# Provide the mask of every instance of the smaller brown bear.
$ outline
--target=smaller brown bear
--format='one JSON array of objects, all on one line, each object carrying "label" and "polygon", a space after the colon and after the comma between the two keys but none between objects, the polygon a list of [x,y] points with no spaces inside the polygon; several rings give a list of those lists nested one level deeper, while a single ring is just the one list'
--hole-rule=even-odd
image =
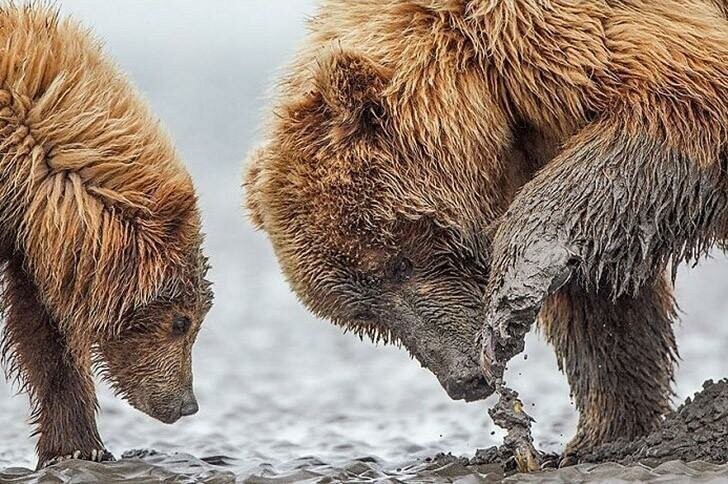
[{"label": "smaller brown bear", "polygon": [[192,387],[191,349],[213,297],[205,276],[209,266],[201,248],[200,220],[193,185],[164,132],[127,80],[105,58],[97,42],[74,21],[59,19],[56,11],[36,5],[24,7],[5,5],[0,11],[0,251],[2,262],[4,325],[2,353],[8,374],[15,377],[30,397],[40,467],[69,457],[98,461],[112,459],[100,439],[95,420],[97,405],[91,371],[95,363],[117,392],[138,409],[168,424],[198,411]]}]

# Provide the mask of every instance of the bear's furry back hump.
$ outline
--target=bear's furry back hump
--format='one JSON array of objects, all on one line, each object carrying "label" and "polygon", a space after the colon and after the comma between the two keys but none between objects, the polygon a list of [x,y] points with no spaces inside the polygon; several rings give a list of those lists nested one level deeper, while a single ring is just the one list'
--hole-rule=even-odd
[{"label": "bear's furry back hump", "polygon": [[[380,69],[386,79],[380,98],[388,117],[388,131],[393,143],[403,146],[405,152],[413,154],[411,161],[426,169],[433,159],[441,165],[455,164],[467,172],[463,178],[484,180],[483,187],[500,178],[501,154],[510,144],[507,115],[487,69],[478,64],[480,55],[471,35],[456,24],[460,13],[456,2],[430,2],[426,0],[403,0],[375,5],[366,0],[324,0],[310,23],[310,33],[284,80],[278,95],[279,106],[295,108],[298,101],[306,93],[317,88],[315,79],[311,74],[326,56],[341,51],[348,51],[362,56]],[[277,116],[270,120],[273,133],[281,123]]]},{"label": "bear's furry back hump", "polygon": [[0,185],[2,206],[0,217],[8,219],[7,210],[28,210],[18,205],[32,198],[31,194],[43,189],[43,182],[62,172],[65,182],[70,184],[78,197],[89,196],[101,205],[134,210],[149,208],[158,177],[186,179],[187,174],[178,160],[168,137],[128,81],[103,55],[100,45],[85,28],[71,20],[59,18],[56,9],[38,5],[20,6],[5,4],[0,10]]}]

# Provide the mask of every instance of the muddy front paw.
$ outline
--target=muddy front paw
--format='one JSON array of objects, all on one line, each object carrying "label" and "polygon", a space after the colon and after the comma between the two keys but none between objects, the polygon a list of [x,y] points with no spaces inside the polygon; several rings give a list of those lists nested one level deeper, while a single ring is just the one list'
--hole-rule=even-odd
[{"label": "muddy front paw", "polygon": [[493,272],[486,293],[485,325],[481,337],[481,365],[485,378],[492,384],[497,383],[502,376],[507,362],[514,356],[523,350],[526,335],[535,321],[546,297],[563,287],[570,279],[580,262],[579,255],[556,236],[548,237],[544,235],[518,250],[501,247],[494,255]]},{"label": "muddy front paw", "polygon": [[86,451],[76,450],[68,454],[56,456],[40,462],[37,467],[39,469],[45,468],[68,460],[83,460],[97,462],[107,462],[117,460],[110,452],[105,449],[94,449],[90,451]]}]

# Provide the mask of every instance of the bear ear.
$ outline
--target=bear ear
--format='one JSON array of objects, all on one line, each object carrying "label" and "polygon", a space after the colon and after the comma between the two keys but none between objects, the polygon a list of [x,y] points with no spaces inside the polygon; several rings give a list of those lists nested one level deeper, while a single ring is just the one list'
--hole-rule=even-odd
[{"label": "bear ear", "polygon": [[245,163],[245,170],[243,184],[245,195],[244,205],[248,212],[249,217],[256,229],[264,229],[264,222],[262,202],[262,186],[263,170],[266,150],[264,146],[259,146],[250,153]]},{"label": "bear ear", "polygon": [[197,222],[197,199],[192,182],[187,174],[169,178],[158,187],[155,199],[153,212],[160,225],[147,228],[155,235],[162,244],[170,244],[175,241],[184,245],[189,242],[187,239],[195,236],[195,232],[190,230]]},{"label": "bear ear", "polygon": [[387,83],[388,76],[384,69],[363,55],[347,51],[338,50],[328,53],[320,58],[318,64],[318,70],[315,77],[315,83],[324,101],[339,118],[340,124],[353,128],[374,128],[382,122],[386,114],[382,100],[382,93]]}]

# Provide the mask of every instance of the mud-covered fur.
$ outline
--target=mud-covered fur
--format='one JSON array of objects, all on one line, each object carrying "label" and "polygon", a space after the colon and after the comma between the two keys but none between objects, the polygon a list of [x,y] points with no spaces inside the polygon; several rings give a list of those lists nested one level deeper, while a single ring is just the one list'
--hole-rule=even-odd
[{"label": "mud-covered fur", "polygon": [[[546,326],[546,335],[554,345],[574,391],[578,407],[583,409],[579,435],[569,449],[576,450],[581,442],[602,442],[618,436],[643,435],[653,430],[666,406],[677,351],[669,323],[676,319],[671,295],[663,280],[667,271],[674,277],[679,262],[694,261],[725,238],[728,209],[728,184],[721,159],[704,167],[684,153],[648,135],[631,134],[621,120],[611,125],[607,119],[589,126],[571,140],[555,160],[522,189],[502,219],[495,238],[491,280],[489,284],[487,321],[504,334],[526,331],[545,301],[541,314]],[[566,266],[572,278],[551,300],[545,298],[562,284],[547,274],[556,274]],[[583,326],[597,324],[598,341],[583,331]],[[609,404],[591,404],[588,399],[605,401]],[[495,358],[503,360],[512,357],[511,353]],[[580,345],[568,344],[576,337]],[[591,416],[588,410],[599,409]]]},{"label": "mud-covered fur", "polygon": [[641,288],[636,295],[622,295],[614,301],[596,296],[573,281],[547,301],[540,313],[541,329],[546,338],[554,347],[560,369],[566,373],[577,406],[581,411],[577,434],[569,445],[569,450],[576,452],[591,447],[593,443],[613,440],[617,436],[647,435],[670,409],[666,396],[671,394],[672,377],[677,357],[677,350],[671,326],[677,317],[670,286],[666,280],[659,278]]},{"label": "mud-covered fur", "polygon": [[[676,353],[672,329],[676,308],[663,274],[669,259],[697,254],[722,235],[720,158],[726,147],[728,38],[724,3],[705,0],[636,0],[575,2],[568,0],[402,0],[385,2],[325,0],[311,24],[309,38],[280,86],[265,142],[251,158],[246,179],[247,203],[255,223],[268,233],[287,278],[302,301],[320,315],[363,332],[393,334],[445,383],[474,373],[450,374],[458,365],[445,364],[453,350],[467,360],[478,351],[472,328],[482,323],[483,299],[521,303],[523,328],[529,328],[549,290],[568,284],[547,301],[540,320],[569,378],[581,418],[571,449],[584,449],[618,437],[630,438],[653,429],[668,406]],[[528,263],[534,275],[545,256],[559,262],[555,275],[581,261],[580,278],[547,281],[541,292],[508,299],[508,289],[519,292],[518,269]],[[422,300],[386,292],[397,284],[373,284],[363,293],[359,281],[373,281],[403,257],[408,260],[408,291]],[[492,286],[484,288],[491,260],[490,234],[520,188],[498,237]],[[409,240],[423,241],[425,250],[415,257],[409,251]],[[401,300],[411,309],[428,300],[427,311],[400,312]],[[489,392],[480,381],[476,391],[450,393],[478,397]],[[550,252],[563,232],[565,245]],[[439,272],[441,261],[459,261]],[[447,234],[446,243],[427,234]]]},{"label": "mud-covered fur", "polygon": [[66,456],[100,460],[107,457],[95,425],[96,400],[91,374],[94,359],[115,388],[136,407],[163,421],[179,419],[182,402],[193,403],[190,349],[212,297],[204,276],[207,270],[194,188],[165,133],[126,79],[106,59],[97,42],[76,22],[59,19],[55,11],[38,3],[20,7],[4,2],[0,8],[0,257],[2,267],[4,322],[2,353],[8,375],[17,379],[30,396],[40,466]]}]

